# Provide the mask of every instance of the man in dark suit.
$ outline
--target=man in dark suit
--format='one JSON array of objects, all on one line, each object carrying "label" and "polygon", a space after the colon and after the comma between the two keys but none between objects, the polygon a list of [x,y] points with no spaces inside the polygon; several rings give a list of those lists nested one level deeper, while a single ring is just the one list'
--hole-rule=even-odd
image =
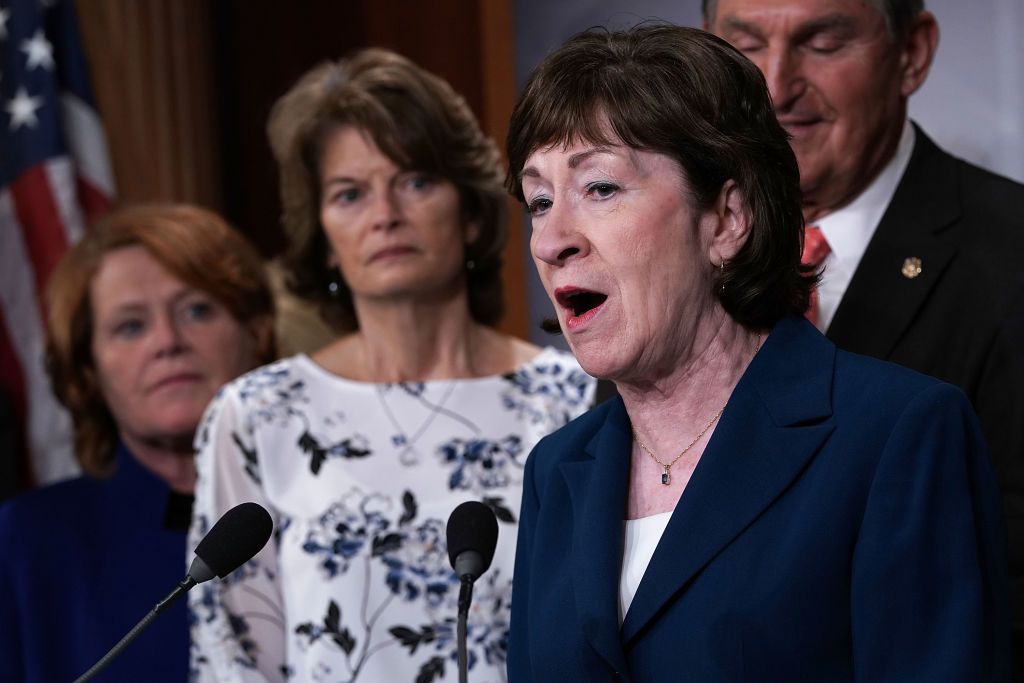
[{"label": "man in dark suit", "polygon": [[[969,396],[981,420],[1003,494],[1009,532],[1015,651],[1024,651],[1024,259],[1024,186],[949,156],[907,119],[907,100],[925,81],[938,41],[938,26],[919,0],[704,0],[705,27],[725,38],[757,64],[766,78],[780,123],[788,130],[800,167],[804,217],[808,227],[804,260],[824,267],[823,277],[808,317],[841,348],[896,362],[960,386]],[[1024,681],[1024,654],[1017,655],[1016,679]]]}]

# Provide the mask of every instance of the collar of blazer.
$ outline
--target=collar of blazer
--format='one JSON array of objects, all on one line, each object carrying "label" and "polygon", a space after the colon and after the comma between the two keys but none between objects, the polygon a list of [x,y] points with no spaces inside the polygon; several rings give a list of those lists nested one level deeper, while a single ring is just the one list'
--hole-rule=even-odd
[{"label": "collar of blazer", "polygon": [[574,519],[572,545],[573,578],[579,622],[589,643],[618,671],[627,671],[624,649],[657,614],[664,604],[686,588],[695,575],[755,520],[801,472],[833,430],[831,396],[835,347],[802,318],[792,317],[779,322],[741,378],[653,556],[620,631],[617,612],[618,582],[622,550],[622,525],[626,499],[631,439],[630,421],[620,398],[611,399],[604,422],[585,449],[590,458],[562,463],[560,468],[569,489]]},{"label": "collar of blazer", "polygon": [[[879,358],[887,358],[910,325],[956,252],[958,235],[953,227],[962,215],[961,189],[955,159],[941,150],[916,126],[916,139],[914,151],[896,191],[856,269],[827,332],[829,338],[842,348]],[[920,274],[912,278],[905,277],[900,269],[908,257],[920,258],[922,265]]]}]

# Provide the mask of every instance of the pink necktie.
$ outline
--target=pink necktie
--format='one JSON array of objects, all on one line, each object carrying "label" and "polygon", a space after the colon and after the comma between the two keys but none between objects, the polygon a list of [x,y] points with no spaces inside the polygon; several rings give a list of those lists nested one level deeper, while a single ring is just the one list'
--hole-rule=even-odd
[{"label": "pink necktie", "polygon": [[[818,269],[830,251],[830,247],[820,228],[816,226],[806,226],[805,232],[801,263],[805,265],[811,265]],[[819,314],[819,300],[817,286],[811,292],[809,304],[805,317],[813,324],[817,325]]]}]

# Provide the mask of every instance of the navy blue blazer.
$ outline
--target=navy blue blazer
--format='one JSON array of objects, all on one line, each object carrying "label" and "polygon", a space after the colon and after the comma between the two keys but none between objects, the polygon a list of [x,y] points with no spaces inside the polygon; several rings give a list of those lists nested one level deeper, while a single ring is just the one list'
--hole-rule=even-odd
[{"label": "navy blue blazer", "polygon": [[840,351],[800,317],[780,321],[740,380],[667,527],[621,626],[616,613],[632,431],[621,398],[611,399],[539,442],[526,465],[514,582],[508,668],[510,681],[962,681],[1009,680],[1009,629],[1005,534],[997,491],[975,415],[959,389],[898,366]]},{"label": "navy blue blazer", "polygon": [[[75,680],[100,659],[181,580],[187,570],[186,537],[192,498],[173,494],[166,483],[144,467],[120,444],[116,451],[116,471],[110,478],[101,480],[83,476],[27,492],[0,506],[0,683],[49,683]],[[185,600],[179,600],[158,618],[94,680],[98,683],[130,682],[183,683],[189,677],[189,631]]]}]

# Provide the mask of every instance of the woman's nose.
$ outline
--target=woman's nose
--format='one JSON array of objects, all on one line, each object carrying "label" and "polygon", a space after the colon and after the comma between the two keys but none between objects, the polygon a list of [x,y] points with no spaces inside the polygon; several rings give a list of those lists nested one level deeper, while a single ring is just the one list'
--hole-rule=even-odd
[{"label": "woman's nose", "polygon": [[560,211],[555,207],[551,208],[541,224],[535,223],[531,238],[531,251],[535,259],[554,266],[565,265],[568,261],[584,257],[589,252],[589,243],[572,218],[570,211]]},{"label": "woman's nose", "polygon": [[180,324],[172,315],[158,316],[151,328],[151,342],[153,350],[156,355],[170,355],[178,353],[184,348],[185,344]]},{"label": "woman's nose", "polygon": [[372,224],[374,229],[385,230],[390,230],[400,225],[402,213],[399,201],[394,190],[389,189],[379,191],[374,194],[373,209],[373,220]]}]

